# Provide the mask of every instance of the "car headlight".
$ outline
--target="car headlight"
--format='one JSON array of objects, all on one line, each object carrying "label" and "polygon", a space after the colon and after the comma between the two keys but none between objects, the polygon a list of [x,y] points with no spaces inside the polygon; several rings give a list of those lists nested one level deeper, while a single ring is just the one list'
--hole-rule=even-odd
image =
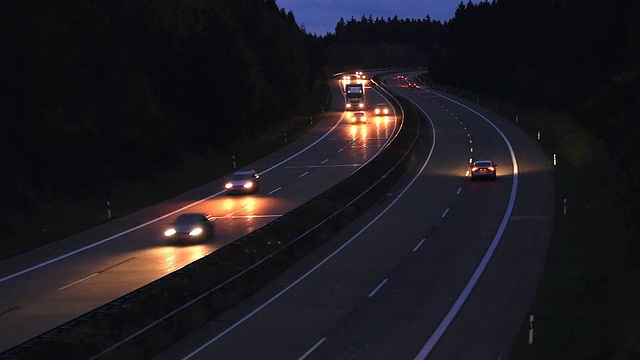
[{"label": "car headlight", "polygon": [[171,236],[175,235],[176,234],[176,230],[172,228],[171,229],[167,229],[164,233],[164,235],[168,237]]},{"label": "car headlight", "polygon": [[362,104],[361,102],[359,105],[359,108],[363,108],[364,106],[363,102]]},{"label": "car headlight", "polygon": [[384,113],[385,115],[389,113],[388,109],[384,109]]},{"label": "car headlight", "polygon": [[243,187],[247,189],[251,188],[253,185],[253,183],[252,182],[248,182],[244,184]]},{"label": "car headlight", "polygon": [[229,189],[233,187],[232,183],[226,183],[224,187],[227,189]]},{"label": "car headlight", "polygon": [[203,229],[199,227],[197,227],[189,232],[189,236],[196,236],[200,235],[203,231]]}]

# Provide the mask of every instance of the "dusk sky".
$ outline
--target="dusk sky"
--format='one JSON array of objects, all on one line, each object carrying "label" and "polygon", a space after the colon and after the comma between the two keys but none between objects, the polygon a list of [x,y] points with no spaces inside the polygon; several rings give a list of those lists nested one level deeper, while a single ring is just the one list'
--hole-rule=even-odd
[{"label": "dusk sky", "polygon": [[[305,27],[308,33],[314,33],[318,35],[324,35],[328,32],[334,33],[336,24],[341,17],[348,21],[352,16],[359,21],[363,14],[367,18],[370,14],[374,19],[378,17],[386,19],[396,15],[402,19],[407,18],[422,19],[429,15],[433,20],[448,21],[454,16],[455,10],[462,0],[372,0],[360,1],[338,0],[275,0],[279,7],[292,11],[298,24]],[[477,3],[481,0],[473,0],[472,3]],[[469,0],[462,1],[465,5]]]}]

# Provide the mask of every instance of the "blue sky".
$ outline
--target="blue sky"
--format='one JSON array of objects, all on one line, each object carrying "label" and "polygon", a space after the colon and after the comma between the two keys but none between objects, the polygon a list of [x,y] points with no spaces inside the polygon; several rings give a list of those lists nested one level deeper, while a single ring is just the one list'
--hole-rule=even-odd
[{"label": "blue sky", "polygon": [[[278,7],[293,11],[298,25],[304,26],[309,33],[314,33],[318,35],[324,35],[328,32],[334,33],[336,24],[341,17],[348,21],[352,16],[359,20],[364,14],[367,18],[370,14],[374,18],[379,17],[387,19],[396,15],[400,18],[424,19],[428,14],[434,20],[446,21],[452,18],[461,0],[361,0],[357,1],[347,0],[276,0]],[[481,0],[474,0],[471,2],[476,3]],[[469,1],[465,0],[465,4]]]}]

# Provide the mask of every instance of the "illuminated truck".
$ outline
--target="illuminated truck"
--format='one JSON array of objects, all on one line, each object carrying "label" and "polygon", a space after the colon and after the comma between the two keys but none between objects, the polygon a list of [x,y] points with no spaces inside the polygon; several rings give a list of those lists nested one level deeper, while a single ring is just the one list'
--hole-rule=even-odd
[{"label": "illuminated truck", "polygon": [[365,109],[365,97],[364,88],[363,84],[359,83],[357,84],[347,84],[345,88],[346,104],[346,110],[361,110]]}]

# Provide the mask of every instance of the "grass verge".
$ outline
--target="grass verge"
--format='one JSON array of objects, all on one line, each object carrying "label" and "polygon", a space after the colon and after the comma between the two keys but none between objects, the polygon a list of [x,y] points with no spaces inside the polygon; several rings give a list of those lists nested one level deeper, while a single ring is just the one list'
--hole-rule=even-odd
[{"label": "grass verge", "polygon": [[640,249],[637,228],[631,221],[620,201],[625,195],[617,177],[606,146],[585,129],[580,127],[570,115],[537,111],[526,111],[515,106],[462,89],[438,86],[437,89],[471,100],[515,122],[527,133],[539,140],[551,159],[555,154],[557,162],[554,171],[557,206],[553,238],[548,251],[544,272],[530,310],[535,315],[533,344],[529,344],[529,329],[528,316],[522,319],[522,326],[509,359],[640,359],[640,307],[637,302],[640,297]]},{"label": "grass verge", "polygon": [[[294,140],[306,132],[311,126],[310,118],[320,118],[331,102],[327,83],[318,83],[289,118],[270,131],[258,134],[252,138],[242,140],[235,144],[226,152],[209,152],[205,154],[185,154],[180,166],[151,173],[145,180],[123,183],[113,190],[113,195],[108,199],[104,196],[91,197],[78,201],[63,199],[52,202],[40,204],[37,213],[27,218],[1,219],[9,226],[1,226],[3,230],[0,243],[0,260],[10,257],[105,223],[167,199],[212,181],[233,171],[232,153],[236,160],[237,167],[242,167],[265,156],[286,145],[283,133],[287,134],[287,143]],[[108,216],[107,201],[109,201],[111,210],[111,220]]]}]

